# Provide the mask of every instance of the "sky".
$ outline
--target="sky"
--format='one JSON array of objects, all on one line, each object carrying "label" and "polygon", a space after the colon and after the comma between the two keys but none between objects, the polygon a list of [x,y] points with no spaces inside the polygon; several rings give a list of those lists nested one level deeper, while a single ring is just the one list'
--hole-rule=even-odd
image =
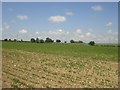
[{"label": "sky", "polygon": [[116,2],[3,2],[2,5],[2,27],[0,31],[2,31],[2,39],[8,38],[21,40],[21,39],[29,41],[32,38],[37,38],[44,39],[44,41],[46,37],[50,37],[54,40],[59,39],[63,42],[66,41],[68,42],[73,39],[74,40],[78,41],[79,40],[86,42],[86,43],[93,40],[97,43],[117,43],[118,41],[118,3]]}]

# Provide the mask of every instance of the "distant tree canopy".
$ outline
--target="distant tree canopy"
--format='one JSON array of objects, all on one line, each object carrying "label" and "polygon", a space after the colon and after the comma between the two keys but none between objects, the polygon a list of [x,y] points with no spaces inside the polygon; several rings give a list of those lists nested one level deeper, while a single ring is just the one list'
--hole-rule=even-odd
[{"label": "distant tree canopy", "polygon": [[95,42],[94,41],[90,41],[88,44],[93,46],[94,44],[95,46]]},{"label": "distant tree canopy", "polygon": [[47,43],[51,43],[55,41],[53,40],[48,37],[47,37],[45,41]]},{"label": "distant tree canopy", "polygon": [[67,41],[64,41],[64,43],[67,43]]},{"label": "distant tree canopy", "polygon": [[23,39],[21,39],[21,42],[23,42]]},{"label": "distant tree canopy", "polygon": [[40,43],[44,43],[44,40],[42,39],[40,39]]},{"label": "distant tree canopy", "polygon": [[18,39],[14,39],[15,43],[17,40]]},{"label": "distant tree canopy", "polygon": [[83,43],[83,41],[79,41],[79,43]]},{"label": "distant tree canopy", "polygon": [[12,41],[10,38],[9,41]]},{"label": "distant tree canopy", "polygon": [[70,43],[83,43],[83,41],[78,41],[70,40]]},{"label": "distant tree canopy", "polygon": [[75,41],[74,40],[70,40],[70,43],[74,43]]},{"label": "distant tree canopy", "polygon": [[[41,39],[37,38],[36,39],[32,38],[30,40],[31,42],[40,43],[53,43],[55,41],[50,38],[48,37],[47,36],[46,40]],[[5,41],[18,42],[23,42],[23,41],[23,39],[19,40],[15,39],[12,40],[10,39],[5,38],[7,39],[2,40]],[[70,43],[84,43],[84,42],[80,40],[78,41],[70,40]],[[94,41],[90,41],[88,44],[92,46],[96,45],[95,44],[95,42]],[[56,38],[56,42],[59,43],[62,41],[58,39],[57,40]],[[67,43],[67,41],[64,41],[64,43]],[[24,41],[25,42],[30,42],[28,41]]]},{"label": "distant tree canopy", "polygon": [[42,43],[44,43],[44,40],[42,39],[36,38],[36,40],[33,38],[31,38],[31,42]]},{"label": "distant tree canopy", "polygon": [[31,38],[31,42],[35,42],[35,39],[33,38]]},{"label": "distant tree canopy", "polygon": [[4,41],[8,41],[8,39],[4,39]]},{"label": "distant tree canopy", "polygon": [[59,43],[62,41],[57,39],[56,42]]},{"label": "distant tree canopy", "polygon": [[38,37],[37,39],[36,37],[36,42],[39,43],[40,42]]}]

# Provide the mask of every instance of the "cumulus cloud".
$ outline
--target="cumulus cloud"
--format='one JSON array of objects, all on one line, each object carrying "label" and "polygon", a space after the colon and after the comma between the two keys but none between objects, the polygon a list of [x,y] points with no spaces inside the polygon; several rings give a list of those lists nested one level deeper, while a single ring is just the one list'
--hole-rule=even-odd
[{"label": "cumulus cloud", "polygon": [[96,6],[92,6],[91,9],[95,11],[102,11],[103,9],[104,8],[100,5],[94,5]]},{"label": "cumulus cloud", "polygon": [[67,12],[64,14],[71,16],[73,15],[73,12]]},{"label": "cumulus cloud", "polygon": [[24,15],[19,15],[16,17],[20,20],[27,20],[28,18],[28,16]]},{"label": "cumulus cloud", "polygon": [[40,39],[44,39],[44,41],[46,37],[49,37],[53,39],[54,40],[59,39],[63,42],[66,41],[68,42],[73,39],[73,40],[77,41],[80,40],[87,43],[92,40],[93,40],[97,43],[116,43],[118,40],[118,32],[109,31],[109,34],[108,32],[106,33],[100,33],[102,34],[97,33],[95,34],[94,32],[90,32],[89,29],[86,33],[86,30],[83,30],[79,28],[77,29],[75,29],[68,31],[60,28],[60,29],[46,31],[42,31],[33,33],[32,32],[30,36],[29,33],[25,35],[22,33],[27,33],[27,30],[23,29],[18,32],[23,34],[19,34],[21,35],[21,38],[23,38],[27,36],[29,36],[26,38],[30,37],[29,38],[33,37],[35,38],[39,37]]},{"label": "cumulus cloud", "polygon": [[77,33],[79,34],[82,33],[81,29],[77,29],[76,32]]},{"label": "cumulus cloud", "polygon": [[9,30],[10,28],[10,24],[9,26],[6,22],[4,23],[3,24],[3,25],[1,29],[3,30],[1,31]]},{"label": "cumulus cloud", "polygon": [[35,34],[39,34],[39,32],[35,32]]},{"label": "cumulus cloud", "polygon": [[28,32],[26,29],[23,29],[19,31],[19,33],[24,34]]},{"label": "cumulus cloud", "polygon": [[108,22],[106,25],[106,26],[108,29],[107,33],[109,34],[112,33],[112,22]]},{"label": "cumulus cloud", "polygon": [[60,23],[66,21],[66,17],[62,16],[52,16],[48,18],[49,21],[55,23]]},{"label": "cumulus cloud", "polygon": [[58,35],[65,34],[65,31],[61,29],[57,29],[59,30],[50,30],[48,33],[52,35]]},{"label": "cumulus cloud", "polygon": [[0,28],[0,31],[2,31],[2,28]]},{"label": "cumulus cloud", "polygon": [[89,36],[93,35],[89,32],[88,31],[85,35],[89,37]]},{"label": "cumulus cloud", "polygon": [[106,25],[107,27],[111,27],[112,26],[112,22],[108,22]]},{"label": "cumulus cloud", "polygon": [[108,30],[108,33],[112,33],[112,30]]}]

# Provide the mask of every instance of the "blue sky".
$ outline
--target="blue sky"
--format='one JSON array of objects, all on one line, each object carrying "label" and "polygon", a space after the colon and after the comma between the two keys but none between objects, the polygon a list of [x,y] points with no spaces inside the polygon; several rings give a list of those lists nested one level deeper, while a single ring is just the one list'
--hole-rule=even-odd
[{"label": "blue sky", "polygon": [[45,2],[46,3],[40,2],[22,2],[24,3],[16,2],[17,3],[9,2],[3,2],[2,5],[2,25],[3,23],[2,30],[2,37],[3,39],[8,38],[14,39],[15,38],[17,39],[30,40],[31,37],[37,38],[37,37],[45,39],[47,37],[49,37],[55,40],[57,39],[61,39],[63,41],[68,41],[72,39],[77,40],[81,40],[85,42],[88,42],[92,40],[99,43],[117,43],[118,41],[118,3],[116,2],[89,2],[79,2],[75,3],[71,2]]}]

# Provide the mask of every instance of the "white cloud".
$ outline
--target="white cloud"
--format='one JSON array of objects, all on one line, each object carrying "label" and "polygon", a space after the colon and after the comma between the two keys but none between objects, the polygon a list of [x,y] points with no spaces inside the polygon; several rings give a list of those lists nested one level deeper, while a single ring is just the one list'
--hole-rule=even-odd
[{"label": "white cloud", "polygon": [[93,35],[89,32],[88,31],[85,35],[89,37],[89,36]]},{"label": "white cloud", "polygon": [[0,28],[0,31],[2,31],[2,28]]},{"label": "white cloud", "polygon": [[73,12],[67,12],[64,14],[71,16],[73,15]]},{"label": "white cloud", "polygon": [[80,35],[80,38],[84,38],[84,35]]},{"label": "white cloud", "polygon": [[77,29],[76,32],[77,33],[79,34],[82,33],[81,29]]},{"label": "white cloud", "polygon": [[106,25],[107,27],[111,27],[112,26],[112,22],[108,22]]},{"label": "white cloud", "polygon": [[20,20],[27,20],[28,18],[28,16],[24,15],[19,15],[16,17]]},{"label": "white cloud", "polygon": [[106,26],[108,29],[107,33],[109,33],[107,34],[113,33],[112,30],[112,22],[108,22],[106,25]]},{"label": "white cloud", "polygon": [[54,35],[60,35],[65,34],[65,31],[61,29],[57,29],[59,30],[56,30],[52,31],[54,30],[49,31],[49,34]]},{"label": "white cloud", "polygon": [[39,34],[39,32],[35,32],[35,34]]},{"label": "white cloud", "polygon": [[[25,29],[20,30],[19,33],[23,33],[18,35],[20,36],[19,39],[23,38],[21,39],[25,40],[26,37],[29,41],[30,39],[30,38],[34,37],[35,38],[39,37],[40,39],[44,39],[44,41],[46,37],[49,37],[55,41],[56,39],[60,39],[62,42],[66,41],[68,42],[73,39],[73,40],[77,41],[80,40],[87,43],[92,40],[93,40],[97,43],[110,43],[114,42],[112,43],[117,43],[118,39],[118,32],[109,31],[105,33],[102,34],[101,32],[101,34],[92,32],[93,33],[89,32],[91,31],[85,32],[87,30],[78,29],[80,28],[76,29],[70,30],[69,31],[65,30],[62,28],[59,29],[46,31],[42,31],[33,33],[29,33],[31,34],[30,36],[28,32],[27,34],[28,31]],[[26,35],[22,34],[24,33],[27,33]]]},{"label": "white cloud", "polygon": [[58,23],[66,21],[66,17],[62,16],[52,16],[48,18],[48,20],[54,23]]},{"label": "white cloud", "polygon": [[60,29],[57,31],[61,32],[64,30]]},{"label": "white cloud", "polygon": [[1,29],[3,30],[1,31],[9,30],[10,28],[10,24],[9,26],[6,22],[4,23],[3,24],[3,25]]},{"label": "white cloud", "polygon": [[26,29],[23,29],[19,31],[19,33],[24,34],[28,32]]},{"label": "white cloud", "polygon": [[112,30],[108,30],[108,33],[112,33]]},{"label": "white cloud", "polygon": [[102,11],[103,9],[104,8],[100,5],[95,5],[97,6],[92,6],[91,9],[95,11]]}]

